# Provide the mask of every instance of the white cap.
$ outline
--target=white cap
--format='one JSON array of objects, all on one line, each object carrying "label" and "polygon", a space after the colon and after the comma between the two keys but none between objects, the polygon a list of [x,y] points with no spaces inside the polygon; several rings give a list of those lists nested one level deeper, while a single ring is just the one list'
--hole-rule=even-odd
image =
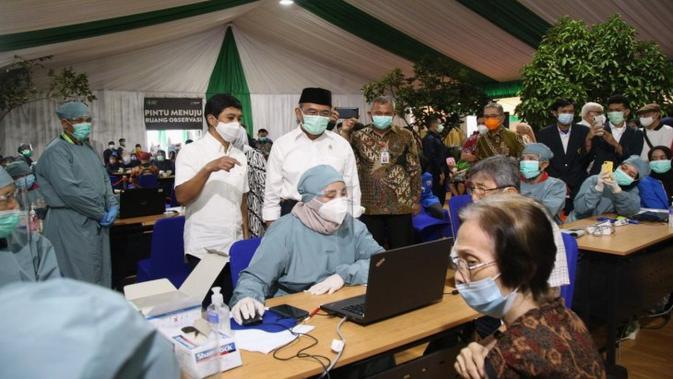
[{"label": "white cap", "polygon": [[211,289],[213,293],[211,297],[211,303],[219,306],[223,306],[224,305],[223,296],[220,292],[221,291],[221,287],[214,287]]}]

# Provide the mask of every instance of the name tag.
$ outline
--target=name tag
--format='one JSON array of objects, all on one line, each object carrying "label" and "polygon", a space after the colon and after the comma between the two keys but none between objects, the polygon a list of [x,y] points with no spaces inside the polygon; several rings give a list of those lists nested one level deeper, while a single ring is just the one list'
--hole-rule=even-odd
[{"label": "name tag", "polygon": [[380,157],[380,163],[383,164],[389,164],[390,162],[390,155],[388,151],[382,151]]}]

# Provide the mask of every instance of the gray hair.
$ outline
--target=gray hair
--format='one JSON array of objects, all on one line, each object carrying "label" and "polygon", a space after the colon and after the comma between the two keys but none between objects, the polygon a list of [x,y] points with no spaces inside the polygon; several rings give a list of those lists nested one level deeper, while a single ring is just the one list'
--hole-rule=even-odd
[{"label": "gray hair", "polygon": [[494,102],[490,102],[484,106],[484,111],[490,108],[499,110],[498,111],[500,115],[504,114],[504,110],[501,104]]},{"label": "gray hair", "polygon": [[600,109],[601,113],[604,109],[601,104],[593,102],[588,102],[583,105],[581,109],[581,117],[583,120],[587,113],[596,109]]},{"label": "gray hair", "polygon": [[519,168],[516,160],[512,158],[502,155],[496,155],[482,160],[473,165],[469,171],[468,177],[472,178],[478,175],[487,177],[494,181],[497,187],[513,187],[520,191],[520,177]]},{"label": "gray hair", "polygon": [[395,100],[390,96],[379,96],[372,100],[371,105],[373,108],[374,104],[380,104],[384,105],[387,104],[391,104],[393,108],[394,111],[395,109]]}]

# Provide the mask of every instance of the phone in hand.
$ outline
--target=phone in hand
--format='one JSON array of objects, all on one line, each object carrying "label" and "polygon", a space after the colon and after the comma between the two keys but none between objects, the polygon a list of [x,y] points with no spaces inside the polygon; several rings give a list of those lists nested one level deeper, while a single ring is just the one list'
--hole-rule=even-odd
[{"label": "phone in hand", "polygon": [[348,108],[336,107],[335,109],[339,114],[339,118],[342,119],[359,118],[359,108]]},{"label": "phone in hand", "polygon": [[611,161],[604,161],[601,167],[601,173],[611,173],[613,170],[613,162]]}]

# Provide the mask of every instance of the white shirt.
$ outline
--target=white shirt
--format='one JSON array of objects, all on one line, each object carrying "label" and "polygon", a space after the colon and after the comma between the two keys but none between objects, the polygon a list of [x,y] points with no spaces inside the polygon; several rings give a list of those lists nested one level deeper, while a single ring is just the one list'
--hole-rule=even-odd
[{"label": "white shirt", "polygon": [[[647,136],[653,147],[658,146],[663,146],[671,148],[673,143],[673,128],[669,126],[664,124],[659,124],[662,126],[658,130],[642,128],[643,133]],[[644,138],[643,145],[643,149],[641,153],[641,158],[646,161],[648,161],[648,155],[650,148],[646,140]]]},{"label": "white shirt", "polygon": [[548,285],[553,288],[570,284],[567,260],[566,251],[561,232],[558,226],[554,221],[550,220],[552,226],[554,237],[554,241],[557,249],[555,259],[555,263],[548,280]]},{"label": "white shirt", "polygon": [[360,201],[361,195],[357,169],[354,154],[349,142],[337,134],[330,131],[326,131],[316,139],[312,140],[298,127],[278,138],[274,143],[268,159],[265,191],[262,215],[265,221],[271,221],[279,218],[281,212],[280,201],[286,199],[301,200],[297,187],[301,175],[307,170],[317,165],[326,164],[332,166],[343,175],[345,183],[352,193],[354,216],[359,217]]},{"label": "white shirt", "polygon": [[232,243],[242,238],[242,223],[241,206],[243,194],[249,191],[247,176],[247,164],[246,155],[232,145],[225,151],[222,144],[207,132],[204,137],[185,146],[181,149],[176,159],[175,170],[176,168],[175,183],[176,187],[193,178],[206,164],[215,159],[225,156],[230,156],[240,162],[240,166],[234,166],[229,172],[222,170],[211,173],[198,197],[185,207],[185,213],[184,242],[185,252],[200,258],[207,253],[206,249],[211,249],[227,254]]},{"label": "white shirt", "polygon": [[618,142],[620,142],[620,140],[626,129],[626,122],[624,122],[621,127],[617,127],[611,123],[609,123],[611,133],[614,139]]},{"label": "white shirt", "polygon": [[570,126],[567,131],[567,133],[564,133],[561,129],[557,127],[559,132],[560,138],[563,146],[564,152],[567,152],[567,149],[571,131],[572,131],[572,126]]}]

